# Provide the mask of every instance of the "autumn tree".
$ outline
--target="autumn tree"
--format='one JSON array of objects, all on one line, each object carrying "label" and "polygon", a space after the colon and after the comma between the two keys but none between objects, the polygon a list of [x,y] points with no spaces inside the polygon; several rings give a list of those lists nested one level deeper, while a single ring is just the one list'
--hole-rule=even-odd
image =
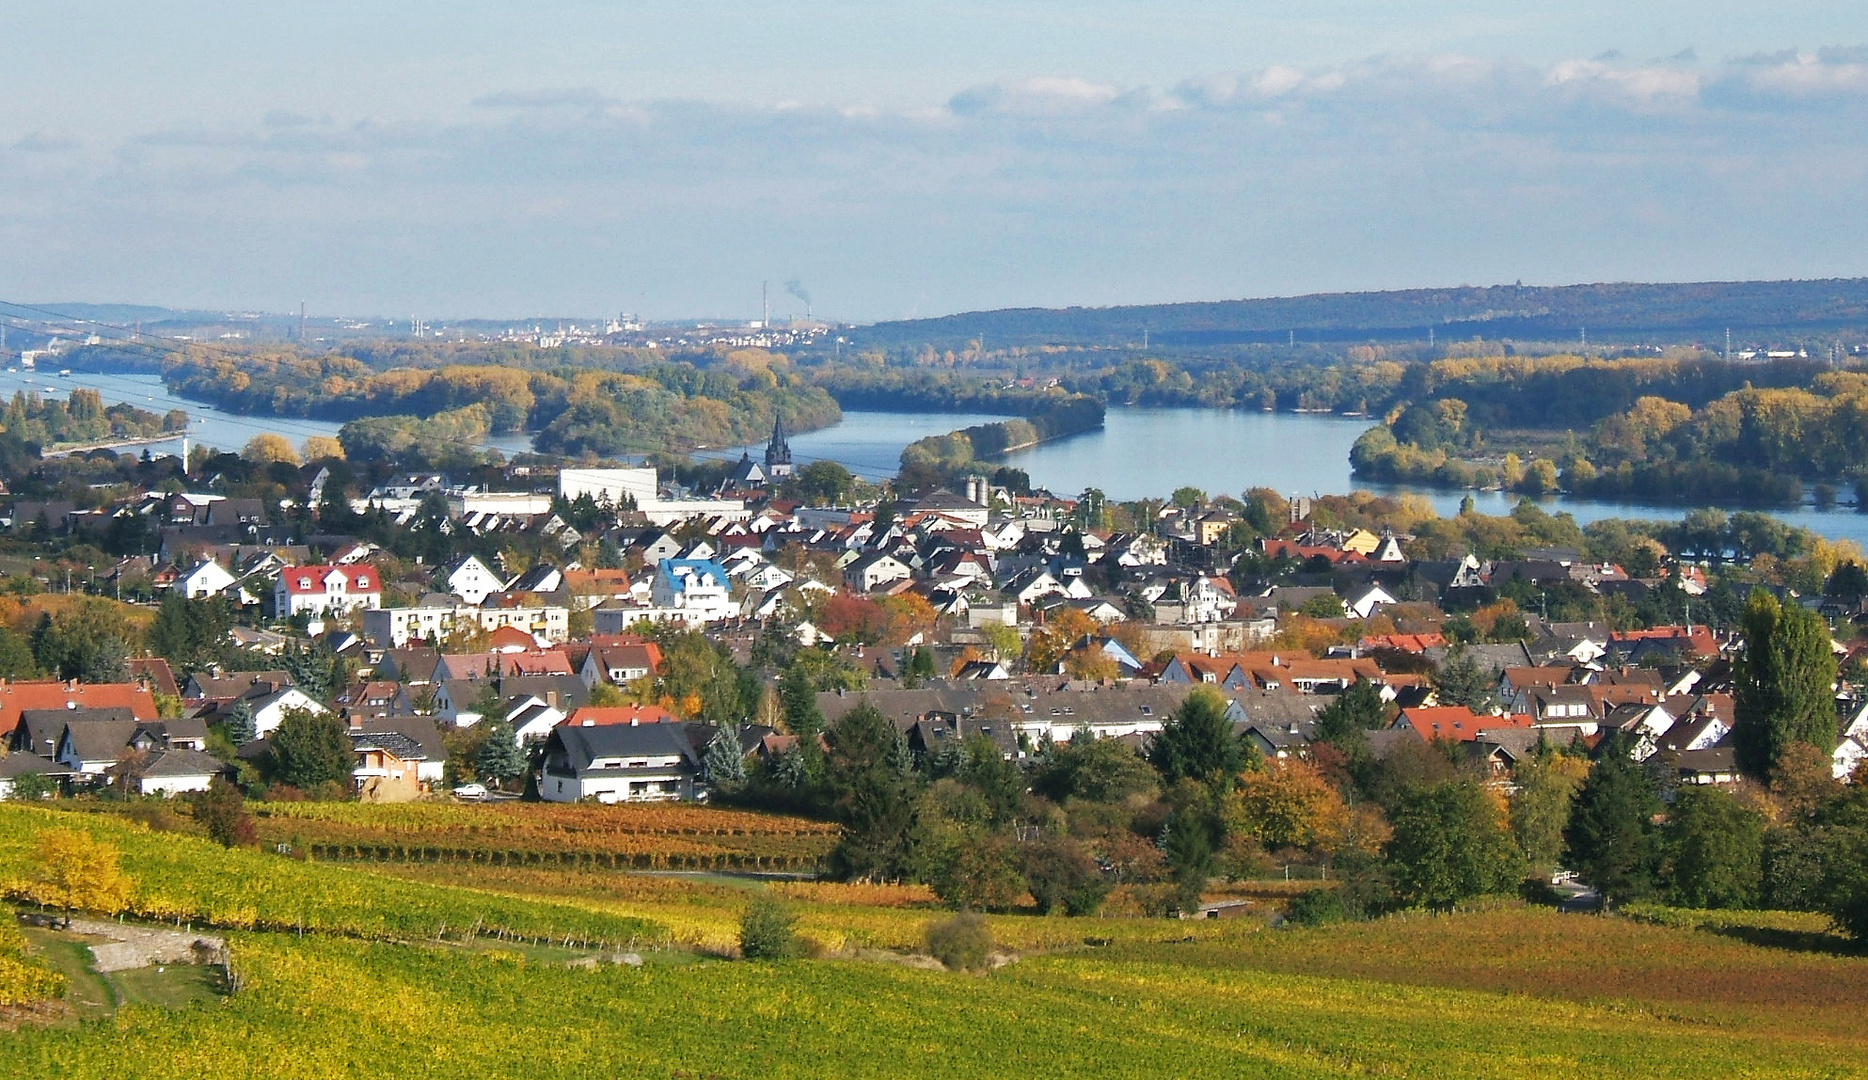
[{"label": "autumn tree", "polygon": [[1568,821],[1572,800],[1590,766],[1584,757],[1547,752],[1518,763],[1513,772],[1514,790],[1509,801],[1509,816],[1512,835],[1527,863],[1535,870],[1549,872],[1560,864],[1563,852],[1563,832]]},{"label": "autumn tree", "polygon": [[120,853],[114,845],[95,839],[87,832],[69,828],[47,828],[35,840],[35,859],[28,886],[29,896],[42,906],[56,907],[64,913],[64,924],[69,927],[73,911],[84,910],[113,914],[122,908],[128,899],[132,883],[120,870]]},{"label": "autumn tree", "polygon": [[1741,771],[1756,780],[1766,780],[1792,743],[1806,743],[1825,753],[1834,749],[1837,733],[1833,688],[1838,673],[1827,626],[1820,616],[1797,605],[1781,605],[1768,591],[1754,590],[1746,606],[1742,622],[1744,646],[1735,670],[1735,715],[1732,736],[1735,760]]},{"label": "autumn tree", "polygon": [[190,798],[191,815],[207,832],[210,838],[226,847],[247,846],[255,842],[257,834],[253,819],[246,810],[244,798],[238,788],[217,776],[206,790],[194,793]]},{"label": "autumn tree", "polygon": [[299,454],[286,436],[268,432],[256,436],[249,440],[241,452],[241,457],[257,464],[269,464],[281,462],[297,466],[300,462]]},{"label": "autumn tree", "polygon": [[1240,776],[1235,796],[1244,832],[1269,847],[1293,847],[1326,851],[1333,850],[1342,840],[1348,813],[1340,794],[1311,763],[1300,759],[1280,758],[1269,761],[1263,769],[1249,771]]},{"label": "autumn tree", "polygon": [[313,435],[304,439],[302,456],[304,461],[313,463],[328,459],[343,459],[345,455],[340,441],[334,437]]},{"label": "autumn tree", "polygon": [[1050,838],[1025,846],[1022,851],[1025,886],[1036,902],[1040,915],[1061,909],[1068,915],[1081,916],[1094,914],[1109,891],[1109,887],[1094,859],[1078,840],[1065,836]]}]

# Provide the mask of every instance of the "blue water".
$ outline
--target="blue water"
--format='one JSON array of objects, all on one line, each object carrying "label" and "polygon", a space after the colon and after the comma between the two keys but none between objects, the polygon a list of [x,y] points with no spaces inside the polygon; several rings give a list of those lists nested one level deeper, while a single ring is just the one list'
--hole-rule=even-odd
[{"label": "blue water", "polygon": [[[1151,408],[1110,408],[1104,429],[1008,455],[1007,463],[1027,470],[1033,483],[1070,497],[1094,486],[1116,501],[1166,496],[1183,484],[1237,497],[1250,487],[1267,486],[1287,495],[1342,494],[1356,489],[1423,495],[1443,517],[1455,515],[1468,494],[1481,514],[1506,515],[1523,497],[1503,492],[1464,492],[1358,482],[1350,472],[1349,449],[1371,422],[1322,414],[1267,413],[1249,410]],[[1538,501],[1548,512],[1569,512],[1582,524],[1610,517],[1679,520],[1692,506],[1614,502],[1557,496]],[[1832,538],[1853,540],[1868,548],[1868,516],[1846,506],[1825,510],[1809,506],[1769,511],[1780,520]]]},{"label": "blue water", "polygon": [[[841,422],[828,428],[788,437],[795,467],[819,460],[838,461],[859,478],[872,482],[892,477],[897,472],[902,449],[911,442],[930,435],[945,434],[965,427],[1006,420],[1006,416],[971,413],[909,413],[874,411],[845,411]],[[737,461],[742,451],[750,454],[755,461],[763,462],[765,441],[751,446],[704,452],[696,455]]]}]

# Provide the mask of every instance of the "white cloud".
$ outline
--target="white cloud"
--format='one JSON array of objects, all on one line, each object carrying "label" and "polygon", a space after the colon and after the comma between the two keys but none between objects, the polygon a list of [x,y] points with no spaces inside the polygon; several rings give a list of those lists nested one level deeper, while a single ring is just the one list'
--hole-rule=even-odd
[{"label": "white cloud", "polygon": [[[149,296],[148,279],[172,283],[174,303],[291,304],[308,292],[328,309],[467,313],[533,309],[727,314],[717,299],[774,273],[810,279],[821,313],[889,317],[923,296],[922,311],[1020,303],[1104,303],[1474,280],[1750,277],[1859,273],[1868,227],[1854,207],[1868,164],[1860,107],[1868,101],[1868,50],[1831,48],[1704,64],[1686,55],[1653,62],[1608,55],[1543,64],[1454,53],[1381,55],[1324,67],[1272,66],[1158,87],[1076,77],[1023,78],[968,87],[939,108],[892,110],[862,104],[741,106],[682,100],[620,101],[588,88],[489,93],[452,123],[409,117],[340,123],[272,113],[260,124],[154,131],[63,170],[56,185],[0,167],[0,245],[17,254],[0,277],[36,295]],[[0,158],[58,148],[57,136],[28,136]]]}]

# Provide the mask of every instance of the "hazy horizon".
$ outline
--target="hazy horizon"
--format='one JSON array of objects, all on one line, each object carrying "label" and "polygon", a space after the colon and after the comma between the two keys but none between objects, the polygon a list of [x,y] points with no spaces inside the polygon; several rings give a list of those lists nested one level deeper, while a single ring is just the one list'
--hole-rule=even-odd
[{"label": "hazy horizon", "polygon": [[948,3],[895,12],[833,3],[680,5],[409,3],[390,10],[349,0],[287,13],[211,0],[158,10],[114,0],[13,13],[0,109],[0,297],[229,310],[455,320],[497,311],[633,312],[655,320],[756,319],[765,280],[775,316],[810,307],[817,316],[859,323],[999,308],[1146,304],[1476,284],[1805,279],[1868,274],[1868,219],[1856,205],[1868,163],[1868,10],[1816,3],[1533,3],[1505,11],[1464,0],[1394,6],[1342,0],[1269,15],[1214,3]]}]

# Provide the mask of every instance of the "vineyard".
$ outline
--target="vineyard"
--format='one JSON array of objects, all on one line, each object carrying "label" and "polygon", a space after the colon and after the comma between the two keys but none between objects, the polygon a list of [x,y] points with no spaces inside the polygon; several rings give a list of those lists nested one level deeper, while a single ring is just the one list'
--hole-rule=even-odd
[{"label": "vineyard", "polygon": [[[196,1077],[201,1075],[462,1077],[504,1075],[714,1077],[1134,1077],[1216,1078],[1386,1076],[1481,1078],[1610,1077],[1839,1077],[1864,1075],[1863,1038],[1784,1026],[1710,1024],[1691,1007],[1655,1011],[1624,999],[1596,1001],[1273,972],[1235,964],[1204,964],[1231,939],[1029,958],[983,978],[879,964],[824,961],[578,970],[435,948],[252,934],[239,940],[246,989],[216,1007],[173,1013],[127,1008],[114,1023],[77,1030],[30,1030],[6,1036],[0,1078]],[[1689,954],[1706,936],[1695,932],[1652,928],[1675,956]],[[1323,951],[1333,930],[1289,936],[1301,953]],[[1859,1013],[1864,999],[1847,985],[1835,994],[1835,1008]],[[1440,920],[1455,940],[1465,915]]]},{"label": "vineyard", "polygon": [[[510,898],[538,898],[650,921],[668,928],[673,941],[714,952],[731,952],[735,945],[740,916],[757,885],[751,883],[617,874],[601,871],[522,867],[407,864],[383,870],[409,880],[471,886]],[[762,886],[792,902],[799,933],[832,954],[858,954],[872,950],[911,952],[921,949],[926,924],[945,915],[923,888],[815,882],[785,882]],[[1086,941],[1152,942],[1204,940],[1240,929],[1237,923],[1130,918],[1069,918],[1064,916],[998,915],[989,917],[997,941],[1019,952],[1082,948]]]},{"label": "vineyard", "polygon": [[275,803],[254,806],[261,838],[269,844],[287,844],[321,860],[354,860],[388,863],[460,863],[500,866],[658,870],[720,870],[806,873],[816,871],[839,835],[836,825],[801,818],[682,805],[563,805],[506,802],[480,805],[433,804]]},{"label": "vineyard", "polygon": [[16,923],[9,917],[0,921],[0,1017],[4,1017],[8,1010],[58,997],[64,988],[64,979],[24,954],[25,940]]},{"label": "vineyard", "polygon": [[669,930],[660,925],[562,902],[513,899],[471,889],[423,885],[368,872],[304,862],[267,852],[224,849],[205,840],[173,833],[159,833],[112,815],[78,815],[0,802],[0,897],[25,898],[33,840],[42,829],[53,826],[78,827],[122,850],[122,867],[133,881],[127,914],[177,925],[204,925],[230,929],[328,933],[372,940],[405,940],[467,933],[612,943],[666,941]]},{"label": "vineyard", "polygon": [[[230,928],[241,989],[211,1006],[169,1011],[129,1004],[109,1023],[0,1033],[0,1078],[140,1076],[505,1076],[521,1068],[549,1076],[836,1077],[1319,1077],[1355,1074],[1460,1078],[1836,1077],[1868,1075],[1868,961],[1804,916],[1727,917],[1653,909],[1639,919],[1568,915],[1506,903],[1446,916],[1411,915],[1309,930],[1269,931],[1264,921],[993,916],[998,945],[1023,957],[985,978],[879,962],[916,949],[929,920],[942,917],[920,889],[813,882],[760,885],[736,877],[632,875],[594,866],[402,861],[372,867],[303,861],[267,851],[231,850],[122,819],[0,804],[0,892],[21,895],[35,835],[51,825],[82,829],[120,849],[136,915]],[[379,844],[420,845],[421,832],[486,838],[490,850],[522,833],[559,837],[558,851],[593,851],[600,819],[446,807],[375,808],[268,806],[268,829],[372,829]],[[786,896],[803,935],[831,954],[821,961],[724,962],[746,902],[762,888]],[[0,991],[32,999],[56,990],[6,933],[0,928]],[[629,836],[695,839],[692,818],[641,817]],[[687,945],[641,967],[593,962],[608,950]],[[757,817],[744,842],[808,835],[808,825]],[[1754,944],[1748,934],[1794,935]]]}]

